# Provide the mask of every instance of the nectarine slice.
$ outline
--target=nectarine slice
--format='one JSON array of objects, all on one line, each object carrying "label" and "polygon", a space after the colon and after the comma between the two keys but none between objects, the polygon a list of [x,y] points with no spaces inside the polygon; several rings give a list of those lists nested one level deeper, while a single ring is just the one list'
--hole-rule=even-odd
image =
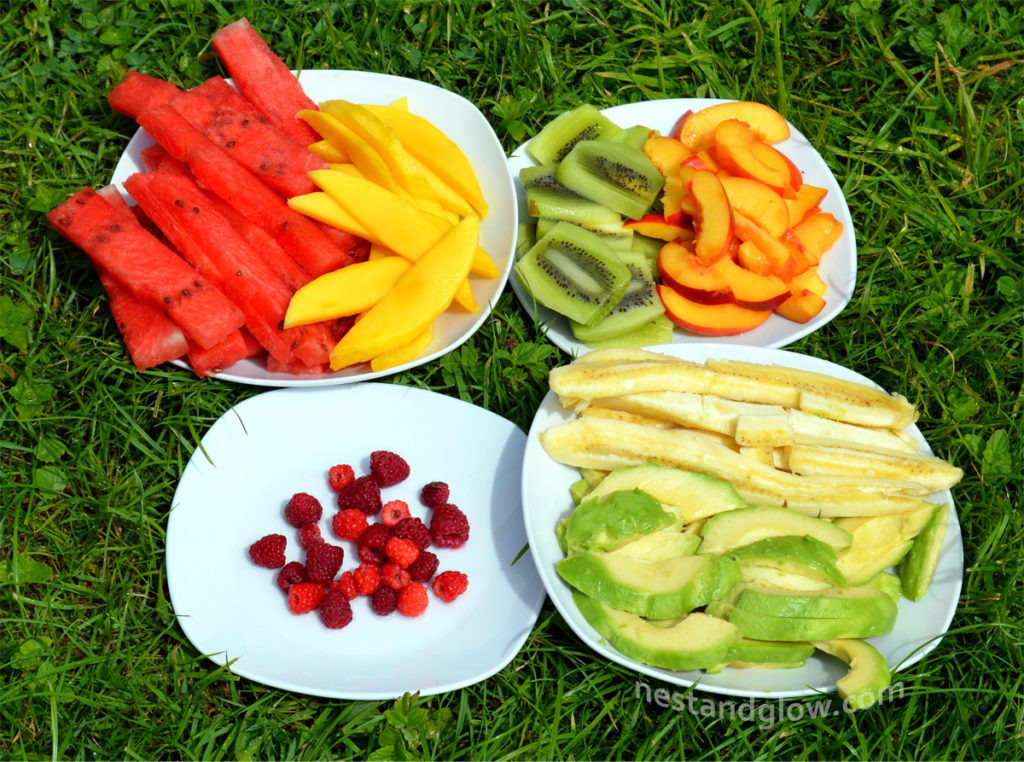
[{"label": "nectarine slice", "polygon": [[693,152],[710,146],[715,129],[722,121],[733,119],[745,122],[759,139],[769,143],[781,142],[790,136],[790,128],[784,117],[778,111],[764,104],[748,101],[739,101],[714,105],[695,112],[683,120],[679,128],[679,140]]},{"label": "nectarine slice", "polygon": [[724,257],[711,265],[711,269],[722,275],[732,293],[734,302],[740,306],[755,310],[771,310],[791,296],[790,288],[783,280],[773,274],[761,275],[750,271],[736,264],[731,257]]},{"label": "nectarine slice", "polygon": [[782,196],[764,184],[747,178],[722,175],[720,179],[733,209],[753,220],[772,235],[780,238],[789,228],[789,210]]},{"label": "nectarine slice", "polygon": [[823,297],[806,288],[793,294],[774,309],[775,313],[792,321],[800,323],[806,323],[818,314],[824,308],[826,303]]},{"label": "nectarine slice", "polygon": [[811,291],[823,297],[827,291],[827,285],[820,275],[816,266],[812,266],[800,274],[793,277],[789,284],[790,289],[792,293],[798,293],[806,289]]},{"label": "nectarine slice", "polygon": [[804,182],[793,197],[784,199],[789,211],[789,226],[794,227],[804,220],[807,215],[818,206],[827,194],[827,190]]},{"label": "nectarine slice", "polygon": [[702,304],[692,301],[670,287],[663,284],[658,286],[659,295],[665,307],[666,314],[673,323],[688,331],[699,335],[712,337],[734,335],[748,331],[764,323],[773,312],[769,310],[750,310],[732,303],[716,304]]},{"label": "nectarine slice", "polygon": [[796,265],[793,249],[777,238],[769,233],[751,219],[737,212],[734,216],[735,234],[743,241],[754,245],[767,256],[771,264],[772,273],[780,277],[783,281],[787,281],[793,276]]},{"label": "nectarine slice", "polygon": [[663,282],[695,302],[710,304],[718,304],[731,302],[733,298],[729,285],[721,274],[702,263],[690,247],[672,241],[661,248],[658,259],[658,270]]},{"label": "nectarine slice", "polygon": [[[720,123],[714,131],[712,154],[724,171],[732,175],[743,177],[761,182],[782,195],[792,195],[795,191],[792,186],[793,179],[788,165],[781,154],[762,142],[757,141],[753,133],[748,126],[731,118]],[[769,148],[771,152],[763,151]]]},{"label": "nectarine slice", "polygon": [[653,135],[648,137],[643,146],[644,153],[663,175],[668,175],[675,172],[683,161],[691,156],[691,152],[676,139],[669,136]]},{"label": "nectarine slice", "polygon": [[663,214],[651,213],[644,216],[637,220],[628,220],[623,223],[623,227],[641,235],[668,242],[681,238],[687,232],[681,223],[682,219],[682,214],[674,214],[671,223]]},{"label": "nectarine slice", "polygon": [[834,245],[843,232],[843,224],[830,213],[820,212],[808,216],[792,230],[798,240],[802,251],[811,264],[819,264],[824,253]]},{"label": "nectarine slice", "polygon": [[[698,212],[694,215],[695,229],[695,252],[704,263],[708,264],[727,254],[733,238],[733,211],[721,182],[715,174],[709,171],[694,171],[689,172],[688,186],[698,208]],[[686,174],[680,175],[687,181]]]}]

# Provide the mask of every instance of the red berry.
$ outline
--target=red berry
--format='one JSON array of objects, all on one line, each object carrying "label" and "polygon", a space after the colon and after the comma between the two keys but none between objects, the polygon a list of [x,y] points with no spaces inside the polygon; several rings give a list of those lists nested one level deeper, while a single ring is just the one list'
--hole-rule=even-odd
[{"label": "red berry", "polygon": [[361,561],[381,564],[387,561],[387,556],[385,550],[385,545],[392,536],[390,527],[380,523],[376,523],[368,526],[360,536],[357,542],[357,555]]},{"label": "red berry", "polygon": [[327,590],[324,586],[313,582],[303,582],[292,585],[288,592],[288,604],[291,611],[296,614],[302,614],[310,612],[318,607],[326,594]]},{"label": "red berry", "polygon": [[468,584],[468,579],[467,575],[461,572],[448,570],[443,572],[435,577],[431,585],[434,592],[440,599],[446,602],[450,602],[466,591]]},{"label": "red berry", "polygon": [[426,548],[431,544],[430,531],[420,518],[416,517],[408,517],[398,522],[393,528],[392,532],[394,537],[402,537],[413,540],[421,550]]},{"label": "red berry", "polygon": [[430,581],[437,569],[439,564],[438,556],[431,552],[425,550],[420,552],[419,556],[408,568],[411,580],[417,582],[426,582]]},{"label": "red berry", "polygon": [[419,547],[411,540],[404,538],[391,537],[387,542],[384,549],[388,558],[397,563],[403,569],[408,567],[418,556],[420,552]]},{"label": "red berry", "polygon": [[336,590],[342,593],[348,600],[352,600],[359,596],[358,590],[353,572],[349,570],[342,573],[340,577],[329,585],[329,590]]},{"label": "red berry", "polygon": [[298,536],[299,544],[306,550],[314,544],[324,542],[319,525],[312,522],[303,526],[299,531]]},{"label": "red berry", "polygon": [[353,577],[360,595],[370,595],[381,585],[381,577],[380,566],[374,563],[363,562],[353,572]]},{"label": "red berry", "polygon": [[381,511],[382,505],[379,486],[373,476],[363,476],[356,479],[339,493],[337,501],[340,509],[358,509],[369,515],[375,515]]},{"label": "red berry", "polygon": [[326,627],[332,629],[342,629],[352,621],[353,615],[352,609],[348,599],[340,591],[328,590],[320,603],[319,612],[321,620]]},{"label": "red berry", "polygon": [[381,517],[381,522],[392,527],[405,518],[409,517],[409,508],[407,503],[402,500],[393,500],[383,505]]},{"label": "red berry", "polygon": [[388,561],[381,568],[382,585],[390,587],[396,590],[399,590],[411,581],[410,573],[394,561]]},{"label": "red berry", "polygon": [[429,601],[426,588],[421,584],[412,582],[402,588],[398,593],[397,610],[406,617],[416,617],[422,614],[426,610]]},{"label": "red berry", "polygon": [[456,506],[450,503],[438,506],[433,510],[430,523],[430,532],[433,543],[441,548],[459,548],[465,544],[469,536],[469,523],[464,513]]},{"label": "red berry", "polygon": [[370,603],[373,611],[378,615],[385,616],[394,612],[397,607],[398,594],[394,588],[382,584],[372,595]]},{"label": "red berry", "polygon": [[340,569],[344,558],[344,551],[341,547],[322,542],[313,545],[307,550],[305,567],[308,580],[312,582],[316,582],[326,586],[332,582]]},{"label": "red berry", "polygon": [[293,561],[284,565],[277,575],[276,582],[278,586],[282,591],[287,593],[292,585],[307,581],[307,577],[306,570],[303,564],[297,561]]},{"label": "red berry", "polygon": [[284,514],[286,521],[295,528],[300,528],[309,523],[315,523],[321,518],[323,509],[318,499],[306,493],[295,493],[285,507]]},{"label": "red berry", "polygon": [[353,468],[347,464],[341,464],[333,466],[329,469],[328,478],[330,488],[335,492],[339,492],[353,482],[355,477]]},{"label": "red berry", "polygon": [[408,477],[410,470],[408,463],[400,456],[392,452],[384,450],[379,450],[371,453],[370,458],[370,470],[378,485],[382,487],[392,486],[399,483]]},{"label": "red berry", "polygon": [[249,546],[249,556],[256,565],[267,568],[282,568],[285,564],[285,550],[287,541],[283,534],[268,534]]},{"label": "red berry", "polygon": [[356,541],[368,526],[367,514],[360,510],[352,508],[337,512],[332,520],[332,528],[334,532],[339,538],[347,540]]},{"label": "red berry", "polygon": [[444,504],[448,502],[450,492],[449,487],[445,482],[435,481],[427,484],[421,489],[420,498],[421,502],[425,505],[432,508]]}]

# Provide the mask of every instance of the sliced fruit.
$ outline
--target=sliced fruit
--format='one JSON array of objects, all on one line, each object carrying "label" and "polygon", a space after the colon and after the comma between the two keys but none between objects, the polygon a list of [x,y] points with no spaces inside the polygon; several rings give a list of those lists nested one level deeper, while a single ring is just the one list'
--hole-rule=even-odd
[{"label": "sliced fruit", "polygon": [[772,315],[772,310],[751,310],[733,303],[703,304],[690,300],[667,285],[658,285],[658,291],[668,316],[675,324],[693,333],[705,336],[723,336],[734,335],[748,331],[763,324]]},{"label": "sliced fruit", "polygon": [[520,172],[520,179],[524,187],[530,214],[534,217],[569,221],[587,225],[622,224],[621,215],[603,204],[591,200],[568,188],[557,179],[557,165],[551,164],[523,168]]},{"label": "sliced fruit", "polygon": [[[618,253],[631,252],[633,248],[634,232],[625,226],[618,216],[614,222],[599,224],[592,224],[584,222],[572,222],[602,238],[613,249]],[[536,237],[542,237],[556,224],[561,220],[542,217],[536,220]]]},{"label": "sliced fruit", "polygon": [[715,128],[722,122],[729,119],[735,119],[746,123],[758,138],[768,143],[777,143],[790,137],[790,128],[785,119],[774,109],[764,104],[747,101],[738,101],[714,105],[683,116],[678,128],[678,139],[693,152],[708,147],[712,144]]},{"label": "sliced fruit", "polygon": [[631,489],[596,495],[589,493],[570,515],[565,530],[565,540],[568,554],[572,555],[587,550],[600,552],[612,550],[646,535],[674,524],[676,520],[675,515],[663,508],[657,499],[640,489]]},{"label": "sliced fruit", "polygon": [[314,323],[349,315],[357,315],[369,309],[383,297],[412,265],[402,257],[390,256],[353,264],[339,270],[323,275],[300,288],[291,298],[284,321],[284,328]]},{"label": "sliced fruit", "polygon": [[835,639],[826,641],[813,641],[813,647],[837,658],[849,665],[849,670],[845,676],[837,681],[836,686],[840,696],[844,699],[844,706],[856,710],[870,707],[879,701],[882,693],[891,684],[891,673],[884,656],[871,644],[859,639]]},{"label": "sliced fruit", "polygon": [[721,553],[731,551],[771,537],[795,536],[799,537],[808,536],[836,550],[842,550],[851,545],[852,538],[849,532],[832,522],[812,517],[782,506],[761,506],[746,507],[716,515],[708,519],[701,531],[702,540],[701,553]]},{"label": "sliced fruit", "polygon": [[690,300],[704,304],[722,304],[732,302],[733,296],[728,283],[719,271],[703,263],[689,245],[670,242],[661,248],[658,258],[658,270],[663,282]]},{"label": "sliced fruit", "polygon": [[935,507],[925,527],[915,539],[913,546],[901,563],[898,570],[902,583],[904,595],[911,600],[920,600],[928,590],[934,575],[945,536],[949,504],[942,504]]},{"label": "sliced fruit", "polygon": [[684,146],[679,140],[670,136],[652,135],[645,140],[642,150],[663,175],[668,175],[676,172],[683,161],[692,155],[691,151]]},{"label": "sliced fruit", "polygon": [[684,167],[680,173],[695,202],[697,211],[694,215],[695,236],[694,249],[699,259],[706,264],[710,264],[718,259],[727,255],[733,239],[733,212],[724,188],[717,175],[709,171],[690,170]]},{"label": "sliced fruit", "polygon": [[719,273],[728,285],[733,300],[737,305],[754,310],[773,310],[791,296],[790,289],[782,279],[774,275],[760,275],[736,264],[731,257],[723,257],[711,265],[711,269]]},{"label": "sliced fruit", "polygon": [[769,233],[780,238],[790,227],[790,210],[782,196],[764,184],[750,178],[721,175],[720,180],[733,210],[742,214],[756,222]]},{"label": "sliced fruit", "polygon": [[433,325],[428,325],[425,329],[408,343],[382,353],[371,359],[370,364],[372,371],[377,372],[396,367],[420,357],[433,340]]},{"label": "sliced fruit", "polygon": [[[795,194],[789,167],[782,158],[781,154],[758,140],[752,130],[746,124],[730,118],[718,124],[714,132],[713,156],[725,171],[732,175],[746,178],[760,182],[783,196]],[[767,154],[754,147],[756,143],[775,152]]]},{"label": "sliced fruit", "polygon": [[644,260],[637,255],[621,253],[620,257],[630,273],[630,280],[620,300],[600,322],[593,326],[571,321],[570,326],[575,338],[584,343],[608,341],[618,336],[629,333],[650,322],[660,315],[664,315],[664,307],[658,295],[656,285],[649,268]]},{"label": "sliced fruit", "polygon": [[824,212],[819,212],[806,216],[793,230],[799,247],[811,264],[819,264],[823,255],[838,241],[843,231],[843,224],[830,213]]},{"label": "sliced fruit", "polygon": [[551,164],[561,162],[580,141],[606,139],[620,135],[623,130],[591,104],[582,104],[574,109],[561,113],[546,124],[527,144],[526,151],[538,164]]},{"label": "sliced fruit", "polygon": [[631,219],[636,219],[644,215],[656,199],[664,184],[664,177],[642,151],[624,144],[600,140],[579,141],[557,166],[556,177],[566,187]]},{"label": "sliced fruit", "polygon": [[827,194],[827,190],[807,183],[802,183],[794,196],[784,199],[789,213],[789,228],[795,227],[811,212],[816,209]]}]

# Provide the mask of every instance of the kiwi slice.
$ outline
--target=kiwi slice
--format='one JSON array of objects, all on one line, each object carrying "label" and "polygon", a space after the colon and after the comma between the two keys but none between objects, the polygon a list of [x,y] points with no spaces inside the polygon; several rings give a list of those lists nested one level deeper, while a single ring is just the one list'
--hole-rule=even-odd
[{"label": "kiwi slice", "polygon": [[603,341],[593,340],[586,343],[591,350],[619,347],[646,347],[671,343],[674,329],[674,324],[664,313],[650,321],[629,332],[619,335]]},{"label": "kiwi slice", "polygon": [[586,325],[596,325],[618,304],[630,283],[631,274],[612,249],[597,235],[578,226],[563,221],[553,226],[515,265],[516,273],[520,282],[537,302],[567,317],[571,320]]},{"label": "kiwi slice", "polygon": [[570,325],[575,337],[583,343],[606,341],[633,331],[650,322],[660,315],[664,315],[664,307],[657,290],[651,270],[642,255],[634,254],[626,258],[620,257],[630,272],[631,279],[621,299],[602,321],[591,326],[570,321]]},{"label": "kiwi slice", "polygon": [[526,152],[539,164],[559,163],[576,144],[582,140],[605,139],[619,136],[624,130],[606,117],[592,104],[583,104],[574,109],[564,112],[547,123],[533,139],[526,145]]},{"label": "kiwi slice", "polygon": [[582,196],[633,219],[642,217],[656,200],[664,184],[664,177],[642,150],[623,143],[600,140],[579,142],[557,166],[556,179],[566,187]]},{"label": "kiwi slice", "polygon": [[621,215],[604,205],[590,200],[567,188],[556,177],[556,165],[541,165],[520,169],[520,176],[526,195],[530,214],[535,217],[542,217],[588,224],[604,224],[621,222]]},{"label": "kiwi slice", "polygon": [[[634,231],[623,226],[621,219],[611,223],[598,224],[582,223],[578,222],[574,223],[594,233],[603,239],[616,253],[623,252],[631,252],[633,243]],[[543,217],[536,220],[536,233],[539,238],[548,232],[559,220]]]},{"label": "kiwi slice", "polygon": [[638,149],[642,150],[644,145],[651,134],[658,134],[657,132],[648,127],[641,125],[636,125],[623,129],[622,133],[617,136],[610,138],[613,142],[620,142]]}]

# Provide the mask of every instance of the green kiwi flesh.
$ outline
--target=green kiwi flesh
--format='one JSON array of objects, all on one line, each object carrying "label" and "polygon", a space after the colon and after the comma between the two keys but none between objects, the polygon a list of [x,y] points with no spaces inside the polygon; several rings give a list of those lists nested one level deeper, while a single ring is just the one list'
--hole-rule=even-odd
[{"label": "green kiwi flesh", "polygon": [[671,343],[675,324],[663,313],[652,320],[631,331],[613,337],[606,340],[593,340],[585,342],[590,349],[600,349],[618,347],[645,347]]},{"label": "green kiwi flesh", "polygon": [[582,104],[576,108],[562,113],[547,123],[527,145],[526,151],[538,164],[547,164],[560,162],[580,140],[608,139],[620,136],[623,130],[606,117],[592,104]]},{"label": "green kiwi flesh", "polygon": [[530,215],[537,218],[541,217],[593,225],[621,223],[621,215],[604,205],[590,200],[567,188],[556,177],[556,165],[549,164],[521,168],[520,179],[524,188]]},{"label": "green kiwi flesh", "polygon": [[623,296],[603,320],[592,326],[570,321],[570,326],[575,338],[584,343],[606,341],[631,332],[650,322],[660,315],[664,315],[664,307],[660,297],[651,271],[645,259],[640,255],[633,254],[632,258],[620,257],[629,270],[631,277],[630,282]]},{"label": "green kiwi flesh", "polygon": [[580,324],[595,325],[603,320],[620,301],[630,284],[631,272],[608,245],[594,233],[567,222],[560,222],[544,235],[538,238],[536,243],[515,265],[516,275],[520,282],[538,303]]},{"label": "green kiwi flesh", "polygon": [[606,206],[631,219],[639,219],[651,208],[664,184],[664,177],[642,150],[623,143],[604,140],[580,141],[557,166],[556,178],[562,185],[584,197]]},{"label": "green kiwi flesh", "polygon": [[[632,252],[634,231],[625,227],[620,220],[615,222],[602,224],[574,223],[594,233],[603,239],[616,253],[623,252]],[[536,220],[536,236],[540,237],[547,233],[559,220],[543,217]]]}]

